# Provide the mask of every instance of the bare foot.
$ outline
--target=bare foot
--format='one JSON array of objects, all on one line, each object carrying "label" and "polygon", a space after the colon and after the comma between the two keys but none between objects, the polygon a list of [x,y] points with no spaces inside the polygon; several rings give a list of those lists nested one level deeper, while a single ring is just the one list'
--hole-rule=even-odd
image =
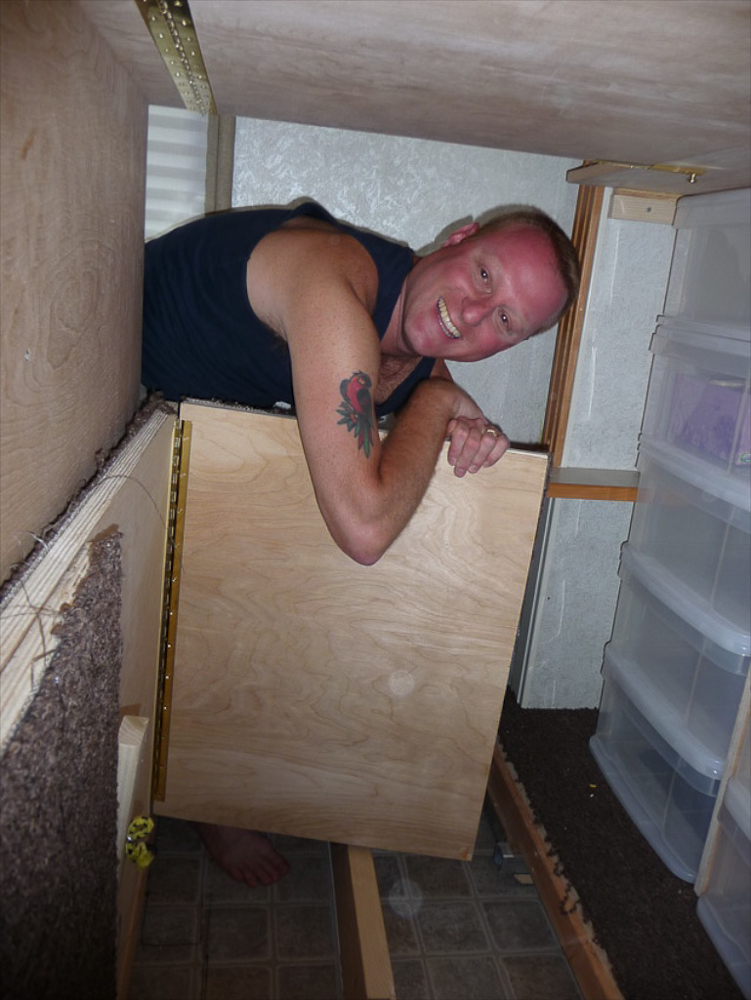
[{"label": "bare foot", "polygon": [[255,888],[258,884],[269,885],[277,881],[287,873],[289,865],[285,858],[274,848],[266,836],[260,833],[238,828],[199,823],[193,823],[207,850],[217,865],[233,878]]}]

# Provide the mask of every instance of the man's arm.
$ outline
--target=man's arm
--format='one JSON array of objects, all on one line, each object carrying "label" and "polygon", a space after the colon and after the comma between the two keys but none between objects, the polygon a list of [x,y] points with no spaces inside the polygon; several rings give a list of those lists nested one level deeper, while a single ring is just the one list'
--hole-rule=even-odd
[{"label": "man's arm", "polygon": [[369,315],[378,281],[370,257],[355,240],[337,233],[298,230],[274,233],[259,244],[248,267],[248,290],[256,313],[287,341],[291,358],[296,409],[300,433],[319,507],[335,542],[353,559],[366,565],[377,561],[407,524],[427,489],[450,422],[455,419],[470,428],[475,443],[472,455],[483,463],[497,459],[505,448],[501,440],[480,434],[487,423],[477,405],[458,387],[443,378],[429,379],[417,386],[383,443],[377,432],[374,403],[380,365],[380,344]]}]

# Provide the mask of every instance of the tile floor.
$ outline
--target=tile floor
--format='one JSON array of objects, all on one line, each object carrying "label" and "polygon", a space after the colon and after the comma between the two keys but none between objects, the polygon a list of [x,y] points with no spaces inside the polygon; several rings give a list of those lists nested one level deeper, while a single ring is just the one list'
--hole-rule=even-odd
[{"label": "tile floor", "polygon": [[[210,860],[190,827],[180,821],[160,819],[157,836],[157,859],[149,871],[146,907],[130,992],[131,1000],[341,1000],[328,844],[283,837],[273,838],[292,865],[290,873],[274,887],[252,890],[229,879]],[[495,819],[484,816],[473,861],[467,863],[374,851],[398,1000],[580,1000],[580,995],[522,860],[509,854]]]}]

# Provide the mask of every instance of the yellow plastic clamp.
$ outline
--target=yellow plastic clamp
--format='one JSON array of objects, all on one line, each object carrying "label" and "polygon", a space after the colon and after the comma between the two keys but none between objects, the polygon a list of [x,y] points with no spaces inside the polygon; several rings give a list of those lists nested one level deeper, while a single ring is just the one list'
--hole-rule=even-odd
[{"label": "yellow plastic clamp", "polygon": [[148,847],[144,840],[153,832],[155,822],[150,817],[138,816],[133,819],[128,828],[126,836],[125,856],[140,868],[148,867],[154,861],[154,854]]}]

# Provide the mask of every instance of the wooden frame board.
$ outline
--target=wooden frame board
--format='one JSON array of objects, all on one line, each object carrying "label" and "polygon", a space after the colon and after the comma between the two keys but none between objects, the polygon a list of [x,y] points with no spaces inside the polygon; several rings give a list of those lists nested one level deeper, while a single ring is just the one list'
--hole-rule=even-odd
[{"label": "wooden frame board", "polygon": [[593,928],[584,918],[580,902],[575,890],[560,872],[557,858],[551,851],[543,830],[535,821],[524,790],[507,760],[500,745],[495,745],[488,787],[488,796],[514,850],[521,853],[532,875],[540,898],[585,1000],[623,1000],[623,995],[614,978],[607,955],[595,941]]},{"label": "wooden frame board", "polygon": [[361,567],[347,558],[331,540],[317,507],[294,419],[187,403],[180,413],[193,427],[186,505],[165,798],[154,809],[162,814],[351,844],[464,859],[472,855],[529,565],[547,467],[546,455],[511,451],[499,465],[476,476],[457,479],[442,456],[425,499],[405,531],[375,567]]},{"label": "wooden frame board", "polygon": [[581,264],[581,278],[579,294],[576,302],[560,322],[557,336],[542,438],[544,445],[551,455],[553,466],[557,468],[561,465],[580,346],[592,274],[596,243],[603,203],[603,188],[582,186],[579,192],[572,236],[572,241],[577,251]]}]

